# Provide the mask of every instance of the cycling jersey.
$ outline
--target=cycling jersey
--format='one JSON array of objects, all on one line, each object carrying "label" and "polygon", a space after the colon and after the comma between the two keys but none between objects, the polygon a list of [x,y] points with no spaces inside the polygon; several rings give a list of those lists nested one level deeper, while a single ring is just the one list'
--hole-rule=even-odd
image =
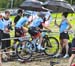
[{"label": "cycling jersey", "polygon": [[24,26],[25,23],[28,22],[28,18],[26,17],[21,17],[17,23],[15,27],[18,28],[22,28],[20,27]]},{"label": "cycling jersey", "polygon": [[43,21],[43,19],[39,17],[37,19],[33,20],[33,21],[30,25],[30,27],[39,27],[39,26]]},{"label": "cycling jersey", "polygon": [[8,25],[11,25],[12,21],[9,19],[3,18],[1,19],[4,25],[4,28],[8,28]]}]

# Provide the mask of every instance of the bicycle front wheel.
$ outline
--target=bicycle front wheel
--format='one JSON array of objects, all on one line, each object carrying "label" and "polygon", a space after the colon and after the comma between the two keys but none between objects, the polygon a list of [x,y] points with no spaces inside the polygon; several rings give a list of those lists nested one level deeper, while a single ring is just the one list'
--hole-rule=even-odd
[{"label": "bicycle front wheel", "polygon": [[48,39],[45,39],[44,44],[45,49],[46,47],[45,53],[46,55],[51,56],[55,55],[58,51],[59,49],[59,44],[58,40],[54,37],[48,37]]},{"label": "bicycle front wheel", "polygon": [[23,60],[27,60],[31,58],[32,56],[32,49],[31,51],[32,46],[31,42],[27,40],[24,41],[19,43],[16,48],[16,53],[19,59]]}]

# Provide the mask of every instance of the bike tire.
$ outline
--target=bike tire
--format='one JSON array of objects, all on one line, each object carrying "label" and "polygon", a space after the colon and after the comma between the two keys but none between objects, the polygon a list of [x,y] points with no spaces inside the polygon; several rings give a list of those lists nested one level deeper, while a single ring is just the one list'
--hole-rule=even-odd
[{"label": "bike tire", "polygon": [[[22,42],[21,42],[17,45],[17,47],[16,47],[16,53],[19,59],[21,59],[21,60],[29,60],[32,57],[32,51],[28,47],[25,46],[30,45],[32,46],[31,42],[27,40],[24,40],[23,42],[25,41],[25,44],[24,45],[25,45],[24,49],[22,49]],[[24,57],[19,54],[19,53],[24,52],[26,54]],[[26,55],[28,55],[27,57]],[[26,57],[25,56],[26,56]]]},{"label": "bike tire", "polygon": [[[48,37],[47,39],[44,40],[44,46],[45,48],[48,48],[44,51],[46,55],[51,56],[55,55],[58,51],[59,50],[59,41],[55,37]],[[51,40],[54,40],[55,42],[54,44],[53,41],[51,42]],[[56,46],[56,49],[54,49],[55,47],[54,46]],[[51,46],[49,46],[51,44]],[[50,52],[50,51],[52,51]],[[54,46],[53,45],[54,45]],[[49,50],[48,50],[49,49]],[[47,51],[48,50],[48,51]],[[54,51],[55,50],[55,51]],[[49,52],[48,51],[49,51]],[[52,53],[51,53],[52,52]]]}]

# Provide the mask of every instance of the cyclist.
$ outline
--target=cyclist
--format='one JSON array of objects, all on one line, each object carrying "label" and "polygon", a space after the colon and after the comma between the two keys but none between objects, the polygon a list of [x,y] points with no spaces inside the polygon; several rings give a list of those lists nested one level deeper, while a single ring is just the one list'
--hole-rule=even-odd
[{"label": "cyclist", "polygon": [[26,23],[27,25],[32,21],[29,20],[30,16],[28,13],[28,16],[21,17],[17,23],[16,22],[15,29],[16,33],[18,37],[24,37],[25,36],[25,32],[27,32],[29,30],[25,27],[24,26]]},{"label": "cyclist", "polygon": [[29,30],[28,31],[33,39],[34,40],[38,38],[40,39],[38,46],[37,45],[38,50],[44,50],[46,49],[41,46],[42,40],[41,32],[39,30],[44,27],[45,28],[49,30],[51,29],[45,25],[45,23],[44,19],[45,15],[43,13],[39,13],[38,16],[39,17],[32,21],[32,22],[29,27]]}]

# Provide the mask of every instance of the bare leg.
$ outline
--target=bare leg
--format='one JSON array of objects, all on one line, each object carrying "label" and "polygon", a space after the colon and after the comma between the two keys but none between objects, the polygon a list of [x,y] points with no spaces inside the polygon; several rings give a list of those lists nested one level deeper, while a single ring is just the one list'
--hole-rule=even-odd
[{"label": "bare leg", "polygon": [[40,38],[39,44],[42,44],[42,37],[40,35],[39,40]]},{"label": "bare leg", "polygon": [[2,66],[2,61],[1,58],[2,60],[2,55],[0,51],[0,66]]},{"label": "bare leg", "polygon": [[64,40],[60,39],[60,48],[58,52],[59,55],[62,51],[63,47],[63,41]]},{"label": "bare leg", "polygon": [[68,40],[67,39],[63,39],[63,49],[65,46],[66,50],[66,54],[68,55],[68,48],[69,48],[68,44]]},{"label": "bare leg", "polygon": [[55,55],[53,56],[56,57],[60,56],[61,53],[63,48],[63,41],[64,40],[60,39],[60,47],[58,53]]},{"label": "bare leg", "polygon": [[69,60],[69,65],[67,66],[71,66],[72,63],[75,56],[75,54],[72,54]]}]

